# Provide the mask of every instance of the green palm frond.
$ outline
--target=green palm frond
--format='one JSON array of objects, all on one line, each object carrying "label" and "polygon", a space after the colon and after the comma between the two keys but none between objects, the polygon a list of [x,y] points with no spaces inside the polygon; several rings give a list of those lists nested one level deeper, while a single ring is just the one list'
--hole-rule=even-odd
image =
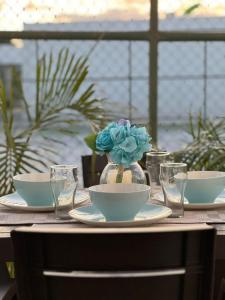
[{"label": "green palm frond", "polygon": [[90,121],[98,121],[98,116],[103,115],[102,100],[93,98],[94,92],[94,86],[92,83],[82,92],[83,84],[88,74],[87,58],[79,57],[76,61],[74,55],[71,56],[68,49],[62,49],[59,54],[55,65],[52,53],[48,58],[45,54],[40,60],[37,69],[37,91],[35,121],[40,128],[55,125],[55,122],[64,110],[69,110],[72,114],[67,114],[64,123],[67,124],[73,123],[76,119],[76,113],[78,113]]},{"label": "green palm frond", "polygon": [[[36,92],[35,107],[30,107],[28,102],[25,98],[23,91],[23,86],[21,78],[14,70],[12,76],[13,77],[10,95],[7,95],[4,85],[0,80],[0,113],[3,132],[3,136],[0,142],[0,195],[8,194],[13,191],[12,179],[17,173],[40,172],[47,169],[50,163],[53,164],[57,163],[58,154],[52,145],[59,144],[64,144],[59,135],[73,135],[78,132],[73,128],[76,128],[76,124],[84,120],[89,123],[91,127],[99,126],[106,115],[102,106],[103,100],[94,97],[94,85],[85,83],[88,73],[87,58],[77,57],[70,53],[68,49],[61,49],[56,58],[52,53],[48,56],[44,54],[37,63],[36,72]],[[15,101],[14,86],[16,86],[26,113],[28,124],[25,129],[14,128]]]},{"label": "green palm frond", "polygon": [[184,15],[188,15],[192,14],[195,10],[199,8],[201,5],[200,3],[197,3],[189,7],[184,11]]},{"label": "green palm frond", "polygon": [[186,148],[174,154],[177,159],[187,163],[189,168],[193,170],[214,170],[225,171],[225,117],[218,119],[213,122],[209,120],[203,121],[201,114],[200,114],[197,121],[197,125],[195,127],[192,117],[190,117],[190,131],[192,135],[193,140]]}]

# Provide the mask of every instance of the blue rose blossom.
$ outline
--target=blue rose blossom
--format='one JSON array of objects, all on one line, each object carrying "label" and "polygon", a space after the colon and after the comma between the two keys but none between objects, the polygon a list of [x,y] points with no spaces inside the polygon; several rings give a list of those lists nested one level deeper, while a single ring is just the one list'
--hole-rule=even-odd
[{"label": "blue rose blossom", "polygon": [[134,137],[130,136],[131,137],[127,137],[119,146],[123,151],[130,153],[134,152],[137,148],[137,146],[136,139]]},{"label": "blue rose blossom", "polygon": [[96,146],[97,150],[102,151],[111,151],[113,147],[113,143],[111,138],[110,131],[107,129],[105,129],[99,133],[96,140]]},{"label": "blue rose blossom", "polygon": [[146,128],[144,127],[139,127],[133,126],[131,129],[131,136],[134,136],[137,141],[137,142],[139,145],[142,144],[149,143],[149,142],[151,139],[147,132]]},{"label": "blue rose blossom", "polygon": [[111,152],[109,153],[110,155],[111,160],[115,163],[119,165],[123,165],[124,167],[128,167],[134,162],[131,156],[128,152],[126,152],[118,146],[115,146]]},{"label": "blue rose blossom", "polygon": [[118,124],[118,126],[111,129],[110,132],[111,138],[115,146],[116,145],[117,145],[121,143],[126,139],[127,135],[127,131],[125,127],[123,126],[119,126]]},{"label": "blue rose blossom", "polygon": [[105,152],[109,154],[113,162],[124,166],[125,167],[129,167],[131,163],[135,162],[141,159],[144,153],[151,150],[151,145],[149,142],[151,139],[145,127],[136,127],[135,125],[131,125],[129,120],[122,119],[117,122],[110,123],[109,125],[98,134],[96,141],[96,146],[97,150]]},{"label": "blue rose blossom", "polygon": [[116,122],[112,122],[108,124],[104,130],[109,130],[109,132],[112,128],[116,128],[118,126]]}]

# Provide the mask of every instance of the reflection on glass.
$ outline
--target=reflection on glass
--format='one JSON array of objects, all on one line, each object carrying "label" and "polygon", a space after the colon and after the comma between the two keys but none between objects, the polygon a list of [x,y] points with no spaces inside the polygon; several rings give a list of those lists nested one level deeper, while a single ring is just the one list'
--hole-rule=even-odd
[{"label": "reflection on glass", "polygon": [[161,191],[161,187],[159,179],[160,169],[160,164],[165,162],[168,161],[170,154],[169,152],[159,151],[152,152],[154,151],[146,153],[146,168],[149,176],[151,189],[151,198],[153,198],[155,194]]},{"label": "reflection on glass", "polygon": [[164,163],[160,165],[160,181],[161,183],[164,196],[165,205],[170,208],[172,209],[172,213],[171,217],[179,217],[183,216],[184,212],[183,203],[184,205],[184,193],[186,185],[187,179],[187,165],[184,163]]},{"label": "reflection on glass", "polygon": [[76,191],[78,182],[77,171],[77,167],[72,165],[55,165],[50,167],[50,179],[52,191],[54,196],[55,206],[55,215],[57,219],[68,219],[69,217],[68,212],[74,208],[75,198]]}]

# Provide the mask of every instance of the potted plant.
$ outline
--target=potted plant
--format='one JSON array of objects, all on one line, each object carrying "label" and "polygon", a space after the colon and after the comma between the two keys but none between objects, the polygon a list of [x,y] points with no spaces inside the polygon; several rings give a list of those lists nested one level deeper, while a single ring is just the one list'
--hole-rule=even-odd
[{"label": "potted plant", "polygon": [[213,121],[209,120],[203,120],[201,112],[198,117],[197,124],[194,124],[192,115],[190,114],[189,126],[190,128],[190,134],[192,135],[193,141],[190,143],[182,150],[175,152],[174,155],[176,161],[181,161],[187,163],[189,169],[198,171],[199,170],[210,170],[225,171],[225,137],[224,133],[225,127],[225,117],[222,117]]}]

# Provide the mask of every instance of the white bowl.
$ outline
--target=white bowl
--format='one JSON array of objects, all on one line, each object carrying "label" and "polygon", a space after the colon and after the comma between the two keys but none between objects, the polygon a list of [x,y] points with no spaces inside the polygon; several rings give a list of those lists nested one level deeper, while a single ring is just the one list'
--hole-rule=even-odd
[{"label": "white bowl", "polygon": [[19,174],[13,177],[14,186],[15,186],[17,192],[26,202],[29,206],[52,206],[54,201],[52,192],[50,184],[50,174],[48,173],[29,173],[25,174]]},{"label": "white bowl", "polygon": [[188,177],[184,195],[188,199],[189,203],[212,203],[223,190],[224,190],[225,186],[225,172],[213,171],[192,171],[188,172]]},{"label": "white bowl", "polygon": [[129,184],[117,183],[115,184],[103,184],[90,187],[89,190],[90,198],[92,202],[102,213],[105,217],[107,221],[122,221],[133,220],[135,216],[139,211],[143,205],[147,202],[149,198],[150,186],[142,184]]}]

